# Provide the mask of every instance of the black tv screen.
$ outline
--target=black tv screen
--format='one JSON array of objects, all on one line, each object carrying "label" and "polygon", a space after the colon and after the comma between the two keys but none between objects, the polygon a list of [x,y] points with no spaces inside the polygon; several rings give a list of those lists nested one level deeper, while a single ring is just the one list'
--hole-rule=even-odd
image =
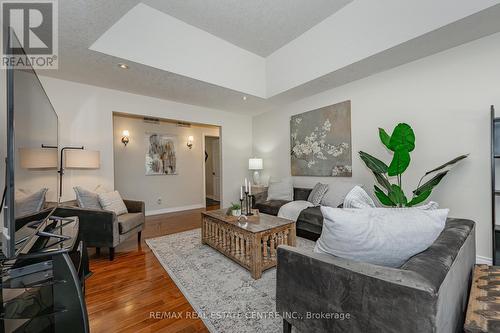
[{"label": "black tv screen", "polygon": [[[30,66],[14,67],[6,69],[6,94],[7,98],[5,112],[1,115],[6,135],[2,136],[2,153],[6,155],[6,163],[2,168],[5,175],[5,201],[0,219],[2,219],[2,251],[4,256],[8,258],[14,258],[32,234],[37,229],[24,227],[42,216],[47,217],[57,205],[58,193],[58,175],[57,171],[58,159],[58,117],[35,71]],[[21,47],[17,37],[10,32],[11,44]]]}]

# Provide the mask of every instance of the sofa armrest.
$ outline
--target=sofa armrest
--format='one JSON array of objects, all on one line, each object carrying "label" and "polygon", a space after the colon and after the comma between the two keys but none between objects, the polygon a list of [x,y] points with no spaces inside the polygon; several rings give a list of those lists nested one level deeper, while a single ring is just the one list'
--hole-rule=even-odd
[{"label": "sofa armrest", "polygon": [[124,202],[126,206],[129,213],[141,213],[145,214],[145,204],[143,201],[125,200],[124,201]]},{"label": "sofa armrest", "polygon": [[[325,254],[319,254],[287,246],[279,246],[278,251],[276,304],[278,313],[281,313],[286,320],[301,331],[322,332],[430,332],[435,322],[434,310],[436,306],[437,291],[433,289],[430,283],[414,272],[353,261]],[[345,317],[335,318],[335,314]]]},{"label": "sofa armrest", "polygon": [[80,235],[85,242],[87,246],[94,247],[113,247],[118,245],[119,237],[119,233],[117,217],[115,213],[110,211],[92,209],[88,209],[76,207],[59,207],[54,214],[61,217],[78,216],[80,227]]}]

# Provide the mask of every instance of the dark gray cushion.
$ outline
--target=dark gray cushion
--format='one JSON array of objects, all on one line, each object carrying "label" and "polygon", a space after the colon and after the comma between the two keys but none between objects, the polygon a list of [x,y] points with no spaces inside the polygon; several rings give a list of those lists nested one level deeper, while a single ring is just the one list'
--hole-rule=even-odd
[{"label": "dark gray cushion", "polygon": [[142,224],[144,221],[144,215],[141,213],[126,213],[128,214],[123,214],[119,216],[118,217],[119,232],[120,234],[124,234],[128,232]]},{"label": "dark gray cushion", "polygon": [[308,201],[308,198],[312,190],[313,189],[303,188],[294,188],[294,195],[293,200],[296,201],[300,200],[307,201]]},{"label": "dark gray cushion", "polygon": [[320,207],[310,207],[305,209],[301,212],[297,221],[298,222],[306,223],[321,227],[323,224],[323,215],[322,215]]},{"label": "dark gray cushion", "polygon": [[255,207],[262,213],[277,216],[280,208],[285,204],[290,202],[291,201],[281,200],[267,200],[269,201],[261,202],[256,202]]},{"label": "dark gray cushion", "polygon": [[[319,237],[321,235],[323,223],[323,218],[320,207],[309,207],[302,211],[298,219],[296,224],[297,234],[301,237],[307,238],[316,241]],[[303,233],[304,230],[307,233]]]}]

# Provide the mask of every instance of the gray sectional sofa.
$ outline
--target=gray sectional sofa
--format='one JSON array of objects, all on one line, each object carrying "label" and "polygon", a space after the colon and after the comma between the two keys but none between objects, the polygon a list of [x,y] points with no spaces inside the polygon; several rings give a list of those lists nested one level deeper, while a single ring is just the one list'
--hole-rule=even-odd
[{"label": "gray sectional sofa", "polygon": [[290,332],[293,325],[300,332],[383,332],[390,333],[435,332],[439,333],[462,332],[464,318],[473,268],[475,261],[475,235],[474,222],[462,219],[448,219],[445,228],[433,245],[426,250],[414,256],[397,269],[348,260],[325,254],[319,254],[287,246],[279,246],[278,251],[276,309],[284,318],[284,332]]},{"label": "gray sectional sofa", "polygon": [[[296,223],[297,236],[302,237],[316,241],[321,234],[323,222],[323,218],[320,207],[311,207],[302,211]],[[282,206],[291,201],[281,200],[267,200],[268,192],[264,191],[255,195],[254,196],[254,208],[259,209],[260,212],[276,216]],[[293,200],[302,200],[307,201],[312,189],[300,188],[294,188],[294,193]]]}]

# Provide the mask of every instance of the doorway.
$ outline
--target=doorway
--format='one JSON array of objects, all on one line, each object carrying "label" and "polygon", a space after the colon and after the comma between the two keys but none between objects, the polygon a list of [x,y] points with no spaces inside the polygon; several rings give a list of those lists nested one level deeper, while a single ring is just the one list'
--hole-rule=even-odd
[{"label": "doorway", "polygon": [[220,160],[220,137],[205,135],[205,153],[205,181],[206,205],[207,207],[220,206],[221,189]]}]

